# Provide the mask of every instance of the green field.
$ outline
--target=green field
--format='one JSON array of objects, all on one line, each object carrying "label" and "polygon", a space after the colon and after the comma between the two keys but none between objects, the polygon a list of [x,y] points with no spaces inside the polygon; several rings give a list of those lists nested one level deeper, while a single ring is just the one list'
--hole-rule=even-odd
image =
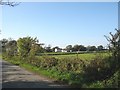
[{"label": "green field", "polygon": [[55,55],[52,57],[59,58],[78,58],[84,60],[90,60],[92,59],[97,55],[93,54],[77,54],[79,55],[75,54],[71,54],[73,55]]},{"label": "green field", "polygon": [[[99,56],[105,57],[111,55],[109,53],[79,53],[78,55],[77,53],[72,53],[71,54],[69,53],[67,54],[67,53],[64,53],[62,54],[62,53],[45,53],[44,55],[52,56],[52,57],[58,58],[58,59],[63,59],[63,58],[78,58],[83,60],[93,60],[95,57],[99,55]],[[41,57],[40,55],[39,57]],[[42,56],[43,56],[43,55]]]}]

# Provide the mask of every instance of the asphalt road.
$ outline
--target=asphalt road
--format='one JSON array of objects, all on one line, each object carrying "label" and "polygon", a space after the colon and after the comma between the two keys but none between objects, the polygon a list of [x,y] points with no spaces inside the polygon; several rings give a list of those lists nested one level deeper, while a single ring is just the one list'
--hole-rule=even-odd
[{"label": "asphalt road", "polygon": [[69,86],[62,84],[58,83],[60,84],[57,83],[53,80],[40,75],[36,75],[36,74],[26,70],[25,69],[18,66],[12,64],[6,61],[2,60],[0,60],[0,67],[2,67],[2,88],[65,88]]}]

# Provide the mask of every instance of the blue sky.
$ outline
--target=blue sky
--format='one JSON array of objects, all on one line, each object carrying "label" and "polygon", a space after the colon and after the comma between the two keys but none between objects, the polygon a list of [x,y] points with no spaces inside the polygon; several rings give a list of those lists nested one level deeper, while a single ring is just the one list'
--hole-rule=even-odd
[{"label": "blue sky", "polygon": [[64,47],[67,45],[72,44],[70,45],[81,44],[86,46],[91,45],[102,45],[106,46],[108,42],[107,41],[104,36],[105,35],[109,35],[109,32],[115,32],[114,29],[119,27],[118,26],[118,9],[117,2],[108,2],[104,3],[98,2],[81,3],[83,2],[76,3],[70,2],[72,3],[64,3],[66,2],[58,3],[49,2],[45,3],[39,2],[35,3],[31,2],[25,2],[27,3],[22,3],[18,6],[14,7],[3,6],[2,10],[2,22],[3,20],[2,27],[3,27],[2,34],[2,38],[10,38],[10,37],[17,40],[18,38],[27,36],[36,37],[38,38],[40,42],[45,43],[45,46],[48,46],[49,43],[53,48],[55,46]]}]

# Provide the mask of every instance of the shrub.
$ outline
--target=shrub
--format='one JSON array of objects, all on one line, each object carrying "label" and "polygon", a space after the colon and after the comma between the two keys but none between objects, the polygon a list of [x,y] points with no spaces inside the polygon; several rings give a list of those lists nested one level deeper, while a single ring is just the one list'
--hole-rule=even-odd
[{"label": "shrub", "polygon": [[86,87],[93,88],[118,88],[119,86],[118,87],[119,83],[118,85],[118,79],[120,75],[120,71],[116,71],[111,77],[102,81],[98,81],[93,83]]},{"label": "shrub", "polygon": [[81,72],[83,67],[85,66],[85,62],[83,60],[74,58],[62,58],[64,59],[59,59],[58,62],[58,66],[57,67],[58,71],[65,72],[71,72],[80,73]]},{"label": "shrub", "polygon": [[[104,58],[102,57],[104,56],[99,56],[101,55],[97,56],[93,59],[95,60],[91,60],[89,64],[83,69],[84,71],[85,77],[87,77],[87,78],[86,79],[90,81],[104,80],[104,79],[108,78],[113,75],[116,70],[115,67],[115,61],[112,56],[111,56]],[[90,76],[88,77],[86,76]]]}]

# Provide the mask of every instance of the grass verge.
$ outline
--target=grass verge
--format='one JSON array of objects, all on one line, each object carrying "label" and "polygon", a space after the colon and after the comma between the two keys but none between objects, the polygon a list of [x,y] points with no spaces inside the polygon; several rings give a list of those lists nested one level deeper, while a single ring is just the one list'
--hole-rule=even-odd
[{"label": "grass verge", "polygon": [[[17,57],[13,57],[10,59],[4,59],[7,60],[9,62],[13,63],[11,64],[19,65],[19,66],[24,68],[35,73],[39,75],[44,75],[42,76],[48,77],[54,80],[55,81],[66,84],[70,85],[71,88],[71,86],[80,87],[85,87],[83,88],[90,87],[106,87],[107,85],[102,82],[98,80],[94,81],[96,82],[92,82],[90,81],[89,83],[90,76],[85,77],[84,74],[80,73],[82,72],[77,73],[73,71],[68,70],[66,71],[60,71],[56,70],[59,69],[54,66],[47,68],[41,68],[41,64],[39,65],[38,66],[39,62],[36,62],[36,64],[34,64],[35,62],[33,64],[32,60],[30,63],[27,63],[27,60],[31,60],[29,59],[21,60]],[[98,64],[93,63],[89,64],[94,66],[95,64],[95,67],[91,69],[96,70],[96,66],[99,66],[98,60],[99,60],[98,56],[97,59],[94,60],[95,63],[95,60]],[[46,60],[48,61],[48,60],[52,58],[50,58],[46,57],[48,58]],[[113,86],[116,86],[114,85],[113,85],[110,83],[113,88]],[[102,58],[100,56],[100,62]],[[63,64],[60,64],[60,68],[62,65]],[[44,64],[45,64],[45,62],[41,63]],[[70,64],[66,63],[65,66],[66,64],[68,65]],[[91,75],[92,78],[94,75]],[[109,82],[112,82],[111,81],[110,79]],[[36,58],[34,61],[37,60]],[[64,62],[65,64],[66,59]],[[88,71],[86,72],[89,72],[89,68]],[[93,74],[95,72],[91,73]],[[38,60],[40,60],[39,58]],[[62,59],[61,61],[63,61]],[[50,63],[49,61],[48,64],[49,63]],[[72,61],[71,63],[73,63]],[[102,65],[101,63],[100,65]],[[88,73],[87,75],[89,75]],[[104,67],[104,64],[103,65]]]},{"label": "grass verge", "polygon": [[28,63],[22,62],[24,61],[16,60],[16,61],[12,59],[13,60],[8,60],[4,59],[7,61],[15,65],[20,66],[20,67],[25,69],[38,75],[43,76],[52,80],[58,83],[68,84],[69,80],[69,74],[67,73],[63,73],[61,74],[62,73],[58,71],[53,68],[51,69],[47,69],[39,68],[36,66],[34,66]]}]

